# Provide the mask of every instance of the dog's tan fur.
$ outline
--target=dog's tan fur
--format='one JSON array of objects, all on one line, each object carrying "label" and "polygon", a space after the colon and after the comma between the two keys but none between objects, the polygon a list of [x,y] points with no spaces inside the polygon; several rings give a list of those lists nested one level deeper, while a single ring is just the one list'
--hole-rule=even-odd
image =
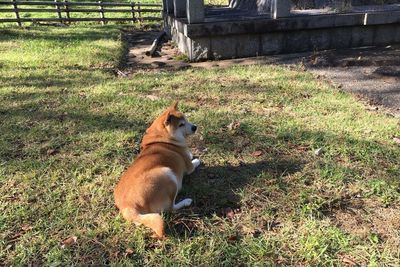
[{"label": "dog's tan fur", "polygon": [[183,176],[192,172],[200,163],[198,159],[192,160],[192,156],[186,144],[185,138],[189,135],[194,133],[196,127],[188,122],[182,113],[177,110],[177,102],[159,116],[146,131],[141,143],[141,151],[138,157],[122,176],[114,191],[115,203],[122,215],[126,220],[145,225],[153,230],[157,237],[161,238],[165,236],[163,219],[159,213],[163,211],[169,211],[190,205],[192,199],[187,199],[175,205],[175,198],[182,184]]}]

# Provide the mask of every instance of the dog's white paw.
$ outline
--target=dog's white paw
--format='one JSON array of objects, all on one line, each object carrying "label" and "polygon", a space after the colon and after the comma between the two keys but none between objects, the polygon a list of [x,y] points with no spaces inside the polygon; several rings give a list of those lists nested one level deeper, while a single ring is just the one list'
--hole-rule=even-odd
[{"label": "dog's white paw", "polygon": [[196,168],[197,168],[201,163],[199,159],[194,159],[193,158],[192,163],[195,169]]},{"label": "dog's white paw", "polygon": [[184,207],[187,207],[191,205],[192,204],[192,200],[193,199],[187,198],[183,200],[178,203],[173,205],[173,210],[178,210]]},{"label": "dog's white paw", "polygon": [[183,206],[186,207],[190,206],[192,204],[193,200],[191,198],[187,198],[183,200],[182,199]]}]

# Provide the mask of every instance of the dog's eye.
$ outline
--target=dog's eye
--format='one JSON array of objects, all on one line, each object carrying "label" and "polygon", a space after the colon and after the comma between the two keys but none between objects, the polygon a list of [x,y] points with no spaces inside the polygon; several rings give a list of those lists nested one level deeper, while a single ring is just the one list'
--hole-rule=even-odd
[{"label": "dog's eye", "polygon": [[180,125],[179,123],[179,127],[181,127],[185,126],[185,123],[181,123]]}]

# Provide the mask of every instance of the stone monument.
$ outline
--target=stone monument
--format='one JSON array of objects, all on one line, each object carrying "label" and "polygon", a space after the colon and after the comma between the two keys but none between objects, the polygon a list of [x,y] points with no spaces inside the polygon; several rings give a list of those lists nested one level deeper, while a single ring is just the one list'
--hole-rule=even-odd
[{"label": "stone monument", "polygon": [[[216,8],[204,6],[204,0],[164,0],[164,28],[167,33],[177,45],[180,51],[188,56],[191,61],[197,61],[215,59],[250,57],[284,53],[288,53],[363,46],[386,45],[393,43],[400,42],[400,5],[396,4],[382,8],[382,10],[373,10],[370,6],[353,8],[349,6],[350,0],[310,0],[313,9],[300,10],[296,9],[296,5],[305,0],[231,0],[229,6]],[[338,11],[337,7],[330,5],[331,9],[316,9],[316,7],[325,5],[329,3],[347,7]]]}]

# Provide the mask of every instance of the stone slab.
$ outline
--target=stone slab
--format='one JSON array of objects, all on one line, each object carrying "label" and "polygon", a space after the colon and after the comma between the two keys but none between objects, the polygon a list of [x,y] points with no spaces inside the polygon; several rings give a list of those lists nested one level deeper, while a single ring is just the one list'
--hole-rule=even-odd
[{"label": "stone slab", "polygon": [[204,22],[205,16],[204,4],[204,0],[185,0],[187,1],[186,5],[187,11],[186,11],[188,23],[191,24],[196,23],[200,23]]},{"label": "stone slab", "polygon": [[400,11],[394,11],[390,12],[382,12],[363,14],[365,13],[335,14],[282,18],[277,19],[263,18],[259,18],[255,17],[251,19],[240,19],[228,21],[223,21],[209,22],[206,18],[205,23],[197,24],[187,24],[187,20],[178,20],[178,23],[182,25],[187,36],[191,38],[198,37],[203,37],[213,35],[226,35],[249,34],[259,34],[276,31],[300,30],[309,29],[316,29],[336,27],[372,25],[387,24],[400,23]]},{"label": "stone slab", "polygon": [[174,15],[177,19],[178,18],[186,17],[186,0],[172,0],[174,5]]}]

